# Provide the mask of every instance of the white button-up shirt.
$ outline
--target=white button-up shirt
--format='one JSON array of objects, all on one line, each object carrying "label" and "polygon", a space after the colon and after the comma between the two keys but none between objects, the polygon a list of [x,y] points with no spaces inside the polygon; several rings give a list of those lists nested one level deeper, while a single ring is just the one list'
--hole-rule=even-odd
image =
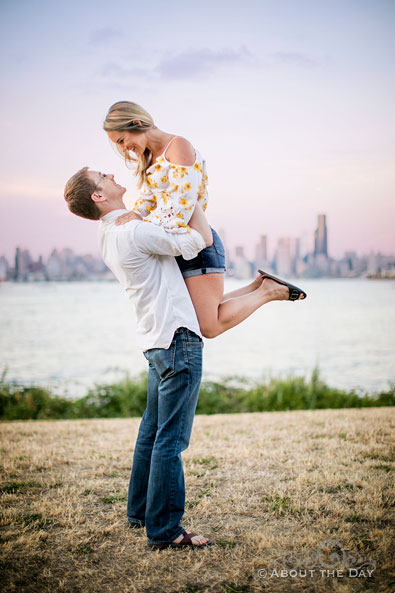
[{"label": "white button-up shirt", "polygon": [[104,261],[126,291],[129,298],[134,304],[137,321],[137,344],[145,351],[154,348],[168,348],[172,341],[174,333],[179,327],[186,327],[201,337],[201,333],[195,311],[184,280],[174,257],[180,255],[187,259],[193,259],[206,245],[204,239],[197,231],[191,229],[189,233],[180,234],[168,233],[161,227],[152,223],[134,220],[119,226],[114,225],[116,218],[129,210],[117,209],[103,216],[100,231],[101,250]]}]

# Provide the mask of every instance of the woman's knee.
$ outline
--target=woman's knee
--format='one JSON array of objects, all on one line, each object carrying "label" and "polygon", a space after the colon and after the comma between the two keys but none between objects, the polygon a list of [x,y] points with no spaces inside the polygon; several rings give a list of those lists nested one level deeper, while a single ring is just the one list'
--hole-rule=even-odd
[{"label": "woman's knee", "polygon": [[220,333],[222,333],[220,329],[215,326],[214,327],[211,323],[210,325],[200,324],[201,334],[202,332],[203,337],[210,339],[213,338],[217,337]]}]

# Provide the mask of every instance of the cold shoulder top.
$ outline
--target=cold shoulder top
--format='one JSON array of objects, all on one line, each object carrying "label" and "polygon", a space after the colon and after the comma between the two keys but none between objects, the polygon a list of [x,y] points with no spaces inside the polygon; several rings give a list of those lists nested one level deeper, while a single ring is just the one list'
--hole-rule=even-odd
[{"label": "cold shoulder top", "polygon": [[133,209],[140,214],[144,220],[164,227],[167,231],[177,233],[190,232],[188,222],[192,215],[196,202],[200,203],[205,212],[208,198],[207,188],[208,180],[205,161],[195,148],[195,162],[190,166],[174,164],[168,161],[165,156],[167,149],[176,136],[170,140],[163,152],[147,170],[147,179],[140,192],[140,196]]}]

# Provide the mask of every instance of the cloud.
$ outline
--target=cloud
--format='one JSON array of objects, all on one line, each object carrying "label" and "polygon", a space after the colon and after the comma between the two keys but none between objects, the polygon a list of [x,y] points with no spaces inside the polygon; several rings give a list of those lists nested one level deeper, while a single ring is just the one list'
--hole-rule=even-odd
[{"label": "cloud", "polygon": [[170,55],[155,65],[150,65],[146,67],[138,66],[133,67],[124,65],[123,60],[119,62],[108,62],[100,69],[99,74],[102,78],[123,84],[127,81],[135,79],[150,81],[159,80],[180,80],[195,79],[202,76],[206,77],[215,73],[219,70],[225,67],[241,65],[252,61],[252,55],[246,47],[242,46],[239,50],[224,49],[219,51],[215,51],[205,48],[198,50],[191,50],[186,52]]},{"label": "cloud", "polygon": [[7,49],[7,53],[3,53],[7,60],[8,68],[13,68],[11,67],[23,65],[29,63],[29,55],[17,49],[13,49],[11,50]]},{"label": "cloud", "polygon": [[52,199],[56,196],[63,196],[64,187],[59,186],[59,187],[42,184],[32,180],[31,182],[0,182],[0,202],[10,198],[22,196],[26,199],[42,200],[43,199]]},{"label": "cloud", "polygon": [[138,67],[126,67],[118,63],[114,62],[106,62],[100,70],[99,75],[107,79],[118,80],[119,82],[123,82],[129,78],[152,78],[152,70],[146,68]]},{"label": "cloud", "polygon": [[121,40],[124,36],[124,32],[120,29],[113,28],[109,27],[104,27],[102,28],[96,29],[91,32],[89,39],[89,43],[93,45],[102,45],[107,44],[114,41]]},{"label": "cloud", "polygon": [[237,51],[226,49],[219,51],[213,51],[209,49],[204,49],[186,52],[178,54],[161,61],[155,69],[155,71],[161,78],[168,79],[185,79],[203,75],[207,76],[214,73],[219,69],[223,67],[239,65],[248,61],[251,57],[249,50],[244,46]]},{"label": "cloud", "polygon": [[320,65],[319,61],[304,54],[296,52],[276,52],[271,54],[271,58],[277,63],[286,65],[297,66],[301,67],[308,68],[316,67]]}]

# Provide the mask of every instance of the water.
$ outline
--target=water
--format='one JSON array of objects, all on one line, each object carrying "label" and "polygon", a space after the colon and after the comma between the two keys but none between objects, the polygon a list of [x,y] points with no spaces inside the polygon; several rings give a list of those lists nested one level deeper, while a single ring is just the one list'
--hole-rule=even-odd
[{"label": "water", "polygon": [[[275,302],[267,304],[242,324],[213,340],[205,340],[204,357],[204,379],[215,379],[231,375],[239,375],[255,379],[289,374],[309,376],[315,365],[319,366],[322,378],[331,386],[372,392],[388,388],[389,381],[395,382],[395,282],[360,279],[297,280],[309,295],[305,302]],[[146,369],[146,361],[135,343],[135,320],[133,308],[117,282],[78,283],[62,283],[0,284],[0,370],[7,366],[7,378],[28,384],[33,383],[55,388],[57,392],[81,396],[96,382],[111,382],[127,371],[134,375]],[[230,279],[225,282],[227,291],[241,286],[244,282]]]}]

